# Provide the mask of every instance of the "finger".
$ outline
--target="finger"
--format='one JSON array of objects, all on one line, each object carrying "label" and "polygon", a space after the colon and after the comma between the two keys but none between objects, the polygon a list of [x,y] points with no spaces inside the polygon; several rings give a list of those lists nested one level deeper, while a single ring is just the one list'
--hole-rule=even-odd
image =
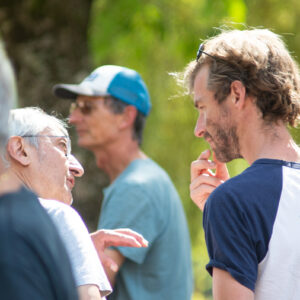
[{"label": "finger", "polygon": [[133,237],[132,236],[115,232],[116,233],[112,233],[109,237],[107,237],[105,245],[106,247],[115,246],[133,247],[137,247],[138,248],[142,247],[141,243],[136,239]]},{"label": "finger", "polygon": [[115,231],[121,234],[130,236],[132,237],[140,243],[143,247],[147,247],[148,245],[148,241],[140,234],[130,229],[126,228],[118,228],[120,229],[115,229]]},{"label": "finger", "polygon": [[203,211],[205,204],[210,194],[214,191],[215,187],[214,187],[210,185],[203,184],[198,188],[191,191],[190,196],[194,203]]},{"label": "finger", "polygon": [[201,184],[201,185],[190,190],[190,195],[191,197],[194,202],[201,201],[204,196],[206,197],[214,191],[216,187],[208,184]]},{"label": "finger", "polygon": [[195,179],[198,176],[203,173],[208,171],[208,169],[212,169],[215,168],[215,163],[208,160],[208,159],[210,155],[210,150],[207,150],[203,152],[202,153],[199,157],[198,160],[193,161],[191,164],[191,180]]},{"label": "finger", "polygon": [[219,178],[224,181],[225,181],[230,178],[228,170],[226,164],[218,161],[216,157],[214,151],[213,154],[213,161],[214,161],[216,165],[216,169],[215,176]]},{"label": "finger", "polygon": [[143,246],[134,238],[134,237],[116,232],[113,230],[98,230],[98,231],[92,234],[91,233],[91,237],[95,245],[95,246],[99,251],[111,246],[118,246],[133,247],[137,247],[139,248]]},{"label": "finger", "polygon": [[214,187],[215,188],[224,182],[220,179],[214,176],[209,176],[205,174],[199,176],[192,181],[190,185],[190,190],[197,188],[203,184],[210,185]]},{"label": "finger", "polygon": [[207,160],[196,160],[191,163],[191,179],[193,176],[193,178],[197,177],[202,174],[206,173],[214,176],[214,173],[210,171],[210,169],[214,169],[216,167],[215,162],[214,162]]},{"label": "finger", "polygon": [[207,149],[203,151],[198,158],[198,160],[203,160],[201,159],[205,160],[208,160],[211,154],[211,151],[208,149]]}]

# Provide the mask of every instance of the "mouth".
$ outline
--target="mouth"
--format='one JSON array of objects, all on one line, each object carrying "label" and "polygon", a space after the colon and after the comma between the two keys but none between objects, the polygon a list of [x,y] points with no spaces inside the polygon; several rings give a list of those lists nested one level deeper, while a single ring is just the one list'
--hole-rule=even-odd
[{"label": "mouth", "polygon": [[207,143],[212,144],[213,142],[212,136],[207,132],[204,133],[204,138]]},{"label": "mouth", "polygon": [[206,138],[205,137],[205,141],[210,145],[212,145],[213,141],[210,137]]},{"label": "mouth", "polygon": [[73,177],[69,177],[68,176],[67,181],[69,184],[70,189],[72,190],[75,184],[75,179]]}]

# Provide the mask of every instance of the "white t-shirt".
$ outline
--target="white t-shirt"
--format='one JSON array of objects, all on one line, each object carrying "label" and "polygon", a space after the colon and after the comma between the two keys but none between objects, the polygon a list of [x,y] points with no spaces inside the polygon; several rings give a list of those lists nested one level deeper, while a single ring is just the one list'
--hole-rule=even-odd
[{"label": "white t-shirt", "polygon": [[75,280],[77,286],[91,284],[97,285],[103,297],[111,293],[112,289],[107,278],[93,243],[86,227],[80,215],[71,207],[58,201],[39,198],[41,204],[46,210],[50,216],[58,230],[59,233],[64,243],[70,259]]}]

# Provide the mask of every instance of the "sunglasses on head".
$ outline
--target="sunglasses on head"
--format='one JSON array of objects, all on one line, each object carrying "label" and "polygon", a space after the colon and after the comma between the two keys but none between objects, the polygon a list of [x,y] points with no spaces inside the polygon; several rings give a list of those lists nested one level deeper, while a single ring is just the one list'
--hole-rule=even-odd
[{"label": "sunglasses on head", "polygon": [[[203,53],[204,54],[212,58],[216,61],[227,64],[227,65],[231,65],[231,62],[216,56],[210,54],[204,51],[204,43],[201,43],[197,52],[196,58],[196,62],[198,62]],[[239,78],[235,78],[232,80],[239,80],[246,86],[246,90],[248,93],[247,82],[247,77],[243,71],[241,71],[240,76]],[[236,68],[234,65],[232,66],[235,68]]]},{"label": "sunglasses on head", "polygon": [[204,45],[205,47],[204,43],[201,43],[198,49],[196,57],[196,61],[197,63],[202,55],[203,54],[204,54],[214,59],[215,60],[221,60],[221,59],[208,53],[204,51]]}]

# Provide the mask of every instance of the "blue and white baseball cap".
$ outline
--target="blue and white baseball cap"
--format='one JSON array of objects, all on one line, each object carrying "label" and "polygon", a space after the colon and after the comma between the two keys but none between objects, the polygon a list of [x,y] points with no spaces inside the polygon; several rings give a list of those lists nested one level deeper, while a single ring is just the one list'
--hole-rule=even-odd
[{"label": "blue and white baseball cap", "polygon": [[53,91],[56,96],[60,98],[75,100],[78,95],[91,96],[106,96],[110,95],[124,102],[134,106],[147,117],[151,109],[151,103],[149,94],[146,85],[140,75],[134,70],[124,67],[112,65],[104,65],[96,69],[78,85],[70,84],[58,84],[53,87]]}]

